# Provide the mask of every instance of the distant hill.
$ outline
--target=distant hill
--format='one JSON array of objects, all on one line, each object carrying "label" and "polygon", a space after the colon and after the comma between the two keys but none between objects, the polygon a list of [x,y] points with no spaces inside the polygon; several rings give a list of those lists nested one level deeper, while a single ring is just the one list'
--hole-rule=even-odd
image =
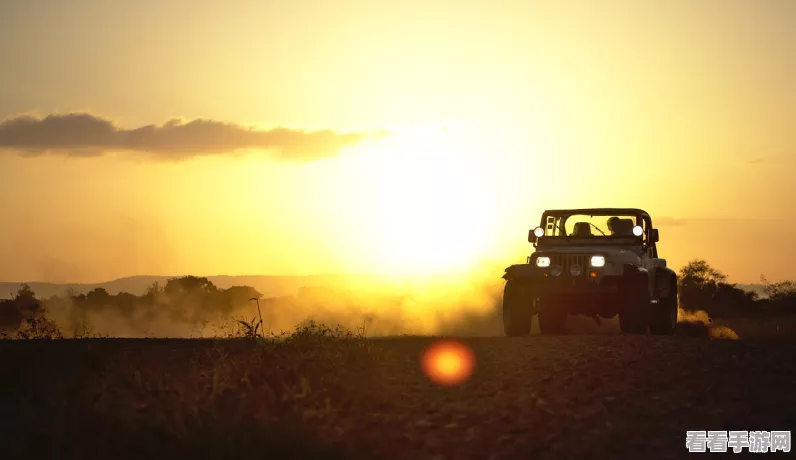
[{"label": "distant hill", "polygon": [[[217,287],[224,289],[237,285],[251,286],[267,297],[274,297],[294,294],[302,287],[347,285],[355,280],[363,281],[364,276],[324,275],[296,276],[235,276],[221,275],[206,277]],[[68,293],[70,289],[80,293],[87,293],[96,288],[101,287],[113,295],[123,292],[140,295],[146,292],[147,288],[156,282],[163,286],[172,276],[156,276],[138,275],[100,283],[88,284],[73,283],[61,284],[42,282],[26,282],[38,298],[47,298],[53,295],[63,296]],[[0,282],[0,298],[10,298],[18,289],[22,282]]]}]

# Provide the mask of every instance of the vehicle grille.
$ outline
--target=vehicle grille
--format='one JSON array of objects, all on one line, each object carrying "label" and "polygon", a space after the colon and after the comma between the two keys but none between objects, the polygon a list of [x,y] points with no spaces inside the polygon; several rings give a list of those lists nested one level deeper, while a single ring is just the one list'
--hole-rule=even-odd
[{"label": "vehicle grille", "polygon": [[576,264],[580,265],[582,268],[581,276],[587,272],[589,259],[589,255],[575,255],[567,254],[565,255],[551,255],[551,265],[557,265],[561,266],[563,270],[563,274],[569,275],[569,269],[571,265]]}]

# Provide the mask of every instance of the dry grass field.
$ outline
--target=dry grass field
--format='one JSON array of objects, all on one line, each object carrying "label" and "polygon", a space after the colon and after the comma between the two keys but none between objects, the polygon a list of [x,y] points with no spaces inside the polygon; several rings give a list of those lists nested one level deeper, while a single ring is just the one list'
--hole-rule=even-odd
[{"label": "dry grass field", "polygon": [[770,324],[734,323],[741,340],[714,340],[686,335],[685,328],[675,337],[627,336],[611,332],[513,338],[460,338],[473,352],[477,364],[470,380],[451,388],[435,384],[421,371],[420,356],[436,337],[368,338],[311,324],[286,337],[270,339],[85,339],[0,341],[3,362],[0,440],[0,458],[105,458],[370,458],[403,459],[522,458],[678,458],[685,455],[685,430],[778,430],[796,427],[793,386],[796,372],[790,361],[796,353],[796,341],[785,337],[783,324],[781,340],[771,340]]}]

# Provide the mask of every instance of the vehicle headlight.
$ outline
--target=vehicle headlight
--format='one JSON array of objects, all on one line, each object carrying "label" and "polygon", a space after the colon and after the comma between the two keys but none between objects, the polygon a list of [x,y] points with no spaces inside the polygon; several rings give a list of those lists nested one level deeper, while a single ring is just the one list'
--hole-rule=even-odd
[{"label": "vehicle headlight", "polygon": [[539,267],[549,267],[550,265],[550,259],[549,257],[541,256],[536,259],[536,266]]},{"label": "vehicle headlight", "polygon": [[536,227],[534,230],[534,235],[539,238],[540,238],[544,236],[544,229],[543,229],[540,227]]},{"label": "vehicle headlight", "polygon": [[576,264],[574,264],[570,266],[569,271],[570,275],[573,276],[578,276],[582,273],[582,269],[580,265]]},{"label": "vehicle headlight", "polygon": [[632,231],[635,236],[642,236],[643,232],[643,228],[640,226],[637,226],[633,227]]},{"label": "vehicle headlight", "polygon": [[561,266],[557,265],[554,265],[550,267],[550,274],[555,277],[559,276],[562,274],[563,270]]},{"label": "vehicle headlight", "polygon": [[590,262],[590,266],[593,267],[604,267],[605,265],[605,257],[600,255],[596,255],[591,257]]}]

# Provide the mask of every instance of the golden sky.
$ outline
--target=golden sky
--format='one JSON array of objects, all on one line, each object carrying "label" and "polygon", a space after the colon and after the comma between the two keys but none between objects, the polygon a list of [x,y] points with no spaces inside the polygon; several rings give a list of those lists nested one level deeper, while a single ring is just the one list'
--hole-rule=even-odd
[{"label": "golden sky", "polygon": [[481,263],[509,264],[524,260],[530,249],[525,237],[545,208],[605,206],[645,207],[661,225],[661,252],[676,269],[692,258],[704,258],[739,282],[793,278],[795,220],[791,213],[796,155],[796,2],[783,1],[402,1],[189,1],[13,0],[0,3],[0,118],[8,120],[0,128],[0,280],[95,282],[136,274],[198,274],[418,273],[463,270]]}]

